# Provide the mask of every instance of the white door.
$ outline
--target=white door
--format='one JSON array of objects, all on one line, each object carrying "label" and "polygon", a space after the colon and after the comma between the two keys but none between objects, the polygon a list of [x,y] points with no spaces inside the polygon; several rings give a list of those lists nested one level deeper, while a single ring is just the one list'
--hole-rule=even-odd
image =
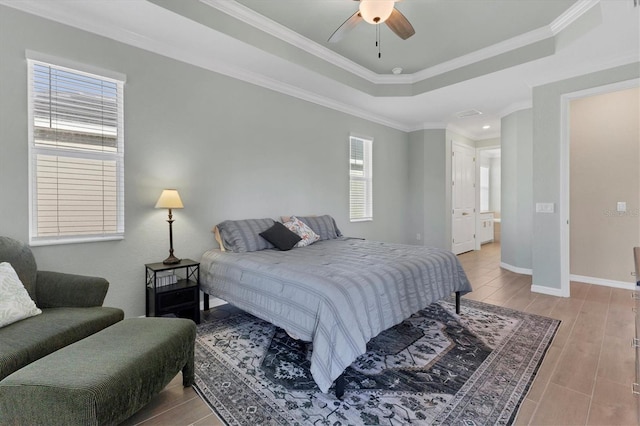
[{"label": "white door", "polygon": [[456,255],[475,249],[475,150],[467,146],[453,143],[452,148],[452,250]]}]

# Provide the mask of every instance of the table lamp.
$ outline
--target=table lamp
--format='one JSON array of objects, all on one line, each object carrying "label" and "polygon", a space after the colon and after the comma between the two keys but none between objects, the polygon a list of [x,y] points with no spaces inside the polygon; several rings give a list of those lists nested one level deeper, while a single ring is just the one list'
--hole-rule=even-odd
[{"label": "table lamp", "polygon": [[174,257],[172,229],[172,223],[174,222],[172,214],[172,209],[176,209],[183,208],[183,204],[177,190],[173,189],[165,189],[161,194],[154,208],[168,208],[168,214],[169,232],[170,244],[169,257],[162,262],[165,264],[176,264],[180,262],[180,259]]}]

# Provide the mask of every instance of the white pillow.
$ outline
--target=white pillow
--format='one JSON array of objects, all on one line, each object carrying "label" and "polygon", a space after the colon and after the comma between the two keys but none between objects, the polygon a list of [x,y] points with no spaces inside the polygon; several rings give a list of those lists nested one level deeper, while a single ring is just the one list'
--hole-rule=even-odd
[{"label": "white pillow", "polygon": [[0,265],[0,327],[4,326],[35,315],[43,313],[35,304],[29,295],[10,263],[2,262]]},{"label": "white pillow", "polygon": [[293,215],[287,222],[283,223],[285,227],[292,231],[301,237],[301,240],[294,247],[304,247],[309,245],[319,240],[321,238],[314,231],[303,222],[298,219]]}]

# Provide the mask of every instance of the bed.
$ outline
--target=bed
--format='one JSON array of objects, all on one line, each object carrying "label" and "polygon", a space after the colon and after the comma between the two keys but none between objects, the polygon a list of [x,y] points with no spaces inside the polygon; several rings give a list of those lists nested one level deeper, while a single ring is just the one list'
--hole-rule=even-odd
[{"label": "bed", "polygon": [[[235,236],[245,241],[237,251],[208,250],[202,257],[200,269],[201,289],[205,294],[217,297],[283,329],[293,337],[312,342],[311,373],[320,390],[326,393],[332,384],[358,356],[365,353],[367,342],[381,332],[397,324],[435,301],[472,291],[471,286],[456,256],[449,251],[428,247],[405,245],[343,237],[330,217],[324,217],[321,225],[318,218],[306,218],[306,222],[314,224],[320,238],[311,244],[283,252],[252,236],[269,227],[270,219],[261,219],[262,223],[244,224],[244,230]],[[221,247],[234,245],[227,229],[222,232]]]}]

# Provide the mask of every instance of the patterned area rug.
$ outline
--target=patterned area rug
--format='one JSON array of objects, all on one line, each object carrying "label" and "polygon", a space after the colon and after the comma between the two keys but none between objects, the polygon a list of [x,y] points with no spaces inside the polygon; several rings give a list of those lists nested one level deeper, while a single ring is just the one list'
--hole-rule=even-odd
[{"label": "patterned area rug", "polygon": [[199,324],[196,342],[196,391],[228,425],[456,425],[504,425],[512,423],[561,321],[463,299],[461,316],[455,315],[455,306],[448,301],[435,303],[373,339],[368,343],[368,352],[360,357],[345,371],[346,383],[343,401],[337,400],[332,390],[325,394],[318,390],[309,372],[311,344],[292,339],[283,330],[239,310]]}]

